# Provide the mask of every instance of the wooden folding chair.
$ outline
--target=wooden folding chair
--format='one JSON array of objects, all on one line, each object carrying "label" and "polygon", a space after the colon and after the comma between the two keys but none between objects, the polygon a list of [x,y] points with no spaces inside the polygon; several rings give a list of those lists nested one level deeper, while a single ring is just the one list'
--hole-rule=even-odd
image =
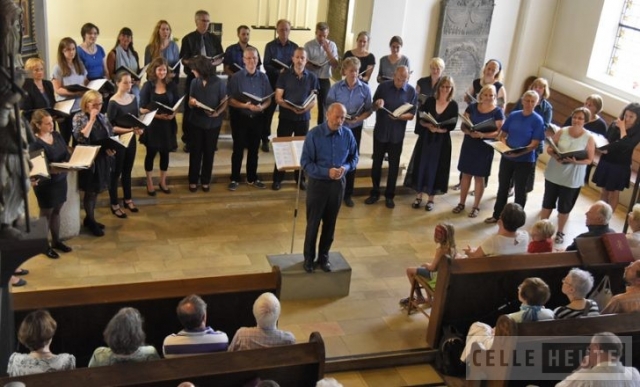
[{"label": "wooden folding chair", "polygon": [[[430,279],[425,278],[418,275],[416,275],[413,280],[410,292],[408,299],[407,312],[409,316],[414,308],[419,311],[423,314],[428,318],[431,316],[425,311],[431,307],[431,301],[435,295],[435,291],[429,283]],[[428,300],[426,304],[419,304],[418,300],[414,299],[414,296],[416,289],[424,289],[426,295],[426,299]]]}]

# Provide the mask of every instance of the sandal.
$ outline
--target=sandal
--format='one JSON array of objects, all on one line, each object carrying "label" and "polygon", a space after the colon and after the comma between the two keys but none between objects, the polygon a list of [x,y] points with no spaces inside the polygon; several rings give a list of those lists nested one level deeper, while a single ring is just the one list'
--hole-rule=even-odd
[{"label": "sandal", "polygon": [[458,214],[462,212],[465,208],[465,204],[459,203],[452,211],[454,214]]},{"label": "sandal", "polygon": [[432,201],[428,201],[425,207],[425,210],[428,211],[432,211],[434,208],[434,202]]},{"label": "sandal", "polygon": [[422,198],[419,198],[417,196],[411,206],[412,208],[417,209],[419,208],[422,201]]},{"label": "sandal", "polygon": [[497,223],[498,219],[497,219],[493,217],[489,217],[484,220],[484,223],[488,224],[492,224]]},{"label": "sandal", "polygon": [[479,207],[473,207],[471,212],[468,215],[469,218],[476,218],[478,215],[480,211]]},{"label": "sandal", "polygon": [[558,231],[554,240],[555,244],[560,244],[564,243],[564,238],[565,234],[562,232]]}]

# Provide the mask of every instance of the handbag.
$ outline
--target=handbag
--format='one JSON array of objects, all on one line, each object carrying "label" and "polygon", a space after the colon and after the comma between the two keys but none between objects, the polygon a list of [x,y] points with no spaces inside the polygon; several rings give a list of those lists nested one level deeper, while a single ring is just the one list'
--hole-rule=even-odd
[{"label": "handbag", "polygon": [[588,298],[596,302],[600,310],[603,310],[609,302],[613,296],[611,289],[609,276],[605,275],[604,277],[597,286],[588,296]]}]

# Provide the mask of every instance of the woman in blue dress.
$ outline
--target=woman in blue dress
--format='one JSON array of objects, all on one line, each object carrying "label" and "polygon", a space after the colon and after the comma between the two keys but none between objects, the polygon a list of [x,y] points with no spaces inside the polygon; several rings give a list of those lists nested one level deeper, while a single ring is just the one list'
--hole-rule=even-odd
[{"label": "woman in blue dress", "polygon": [[96,44],[97,38],[99,34],[99,30],[97,26],[92,23],[86,23],[81,28],[81,35],[84,41],[78,46],[78,50],[77,54],[87,70],[87,78],[91,80],[104,78],[108,78],[108,72],[106,64],[106,53],[102,46]]},{"label": "woman in blue dress", "polygon": [[485,143],[484,139],[495,139],[500,131],[504,118],[503,110],[496,105],[496,88],[492,85],[484,85],[478,95],[478,103],[469,105],[464,114],[474,125],[490,119],[495,120],[497,129],[493,132],[483,133],[469,130],[464,124],[461,128],[465,134],[462,145],[457,169],[462,173],[460,199],[459,204],[451,211],[456,214],[463,212],[470,186],[472,176],[475,182],[475,191],[473,209],[467,216],[474,218],[478,216],[480,203],[484,192],[485,179],[490,173],[492,165],[494,152],[493,148]]},{"label": "woman in blue dress", "polygon": [[448,76],[441,76],[436,86],[434,95],[427,98],[420,108],[420,113],[424,112],[428,113],[439,123],[444,125],[437,125],[422,119],[418,119],[416,130],[418,137],[404,183],[416,191],[416,197],[412,205],[414,209],[419,209],[425,192],[429,197],[425,207],[425,211],[432,211],[434,207],[434,199],[436,194],[443,194],[447,192],[451,159],[451,143],[450,132],[456,128],[458,113],[458,106],[453,97],[455,90],[453,79]]}]

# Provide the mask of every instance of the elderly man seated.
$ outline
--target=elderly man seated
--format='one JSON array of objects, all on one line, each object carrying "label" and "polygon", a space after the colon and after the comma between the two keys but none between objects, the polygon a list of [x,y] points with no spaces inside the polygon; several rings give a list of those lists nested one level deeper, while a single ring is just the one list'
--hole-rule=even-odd
[{"label": "elderly man seated", "polygon": [[291,332],[284,331],[277,329],[277,324],[280,314],[281,309],[280,302],[274,294],[267,292],[259,296],[254,303],[253,308],[253,313],[257,323],[257,327],[243,327],[238,330],[228,348],[228,351],[233,351],[255,349],[284,345],[295,344],[295,338]]},{"label": "elderly man seated", "polygon": [[497,222],[498,227],[498,232],[485,240],[478,248],[472,250],[468,245],[464,252],[470,258],[476,258],[495,255],[515,254],[526,253],[529,242],[529,234],[525,231],[517,230],[526,223],[526,214],[522,207],[516,203],[507,203],[503,209],[500,217]]},{"label": "elderly man seated", "polygon": [[629,313],[640,311],[640,261],[634,261],[625,268],[624,275],[624,280],[627,285],[625,293],[615,295],[601,312],[601,314]]},{"label": "elderly man seated", "polygon": [[163,344],[163,352],[165,358],[169,358],[222,351],[226,351],[228,344],[228,337],[226,333],[212,329],[211,327],[206,326],[207,312],[207,305],[202,298],[197,295],[190,295],[181,300],[177,308],[177,316],[184,329],[176,334],[172,334],[166,337]]},{"label": "elderly man seated", "polygon": [[604,332],[594,335],[588,348],[588,353],[583,360],[581,367],[555,386],[558,387],[599,386],[636,386],[640,385],[640,374],[637,369],[630,367],[625,367],[619,360],[623,351],[623,346],[620,339],[614,333]]},{"label": "elderly man seated", "polygon": [[591,237],[600,236],[607,233],[614,233],[615,231],[609,227],[609,222],[612,216],[612,209],[610,205],[603,201],[599,200],[592,205],[586,213],[586,225],[589,231],[581,234],[576,237],[571,245],[566,248],[566,251],[576,251],[577,247],[575,239],[583,237]]}]

